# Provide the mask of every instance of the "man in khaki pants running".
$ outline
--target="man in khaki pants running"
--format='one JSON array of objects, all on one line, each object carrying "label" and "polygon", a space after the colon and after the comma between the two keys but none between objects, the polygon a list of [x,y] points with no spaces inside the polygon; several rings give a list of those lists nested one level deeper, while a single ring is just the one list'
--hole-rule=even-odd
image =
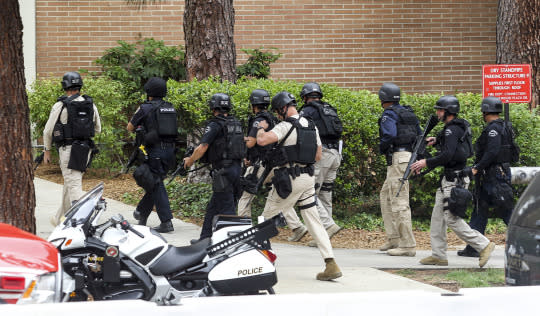
[{"label": "man in khaki pants running", "polygon": [[410,107],[400,105],[400,88],[392,83],[384,83],[379,91],[379,97],[384,110],[379,120],[380,152],[386,156],[387,166],[387,176],[380,193],[381,212],[388,241],[379,249],[387,252],[390,256],[416,256],[416,244],[412,230],[411,212],[409,204],[409,182],[404,183],[400,193],[396,196],[401,183],[400,179],[403,175],[410,159],[414,141],[421,131],[417,117]]},{"label": "man in khaki pants running", "polygon": [[316,279],[324,281],[328,281],[341,277],[342,273],[335,261],[333,252],[329,237],[323,226],[316,207],[314,181],[314,162],[321,159],[322,153],[322,144],[314,123],[310,120],[299,115],[296,109],[296,101],[293,95],[288,92],[284,91],[277,94],[272,100],[272,108],[283,121],[276,125],[273,129],[266,131],[268,125],[263,121],[259,123],[259,129],[257,133],[257,144],[263,146],[275,143],[279,144],[269,153],[273,167],[272,189],[269,193],[263,213],[264,218],[270,218],[280,213],[293,211],[293,207],[297,204],[309,232],[315,240],[326,265],[325,270],[317,274]]}]

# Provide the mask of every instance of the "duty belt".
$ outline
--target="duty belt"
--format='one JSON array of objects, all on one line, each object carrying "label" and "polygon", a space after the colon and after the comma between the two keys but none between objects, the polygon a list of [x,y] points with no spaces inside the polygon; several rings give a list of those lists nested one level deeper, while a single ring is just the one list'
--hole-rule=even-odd
[{"label": "duty belt", "polygon": [[410,152],[413,150],[409,147],[394,147],[393,150],[393,152],[402,152],[406,151]]},{"label": "duty belt", "polygon": [[339,148],[339,147],[338,143],[324,143],[323,142],[322,147],[329,149],[334,149],[338,150]]},{"label": "duty belt", "polygon": [[305,167],[301,167],[297,165],[295,165],[288,168],[287,169],[292,178],[294,179],[299,176],[303,173],[307,173],[311,176],[315,175],[314,174],[314,167],[313,165],[309,165]]}]

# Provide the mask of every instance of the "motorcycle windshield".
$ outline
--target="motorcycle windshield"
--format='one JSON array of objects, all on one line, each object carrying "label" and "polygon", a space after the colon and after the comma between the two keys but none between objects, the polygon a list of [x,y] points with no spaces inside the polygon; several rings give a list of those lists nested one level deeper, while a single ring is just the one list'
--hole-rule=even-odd
[{"label": "motorcycle windshield", "polygon": [[102,196],[104,188],[103,181],[95,187],[84,195],[70,208],[66,214],[66,218],[63,224],[65,226],[70,225],[75,221],[76,225],[85,224],[91,217],[95,208],[95,207]]}]

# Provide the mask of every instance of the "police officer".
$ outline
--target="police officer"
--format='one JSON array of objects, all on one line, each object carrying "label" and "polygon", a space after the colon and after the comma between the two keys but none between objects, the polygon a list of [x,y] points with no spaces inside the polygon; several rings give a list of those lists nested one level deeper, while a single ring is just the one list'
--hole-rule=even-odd
[{"label": "police officer", "polygon": [[[256,135],[258,130],[259,122],[264,121],[267,123],[270,129],[274,127],[276,119],[268,110],[270,103],[270,95],[265,89],[254,89],[249,98],[253,114],[248,123],[249,130],[246,138],[247,154],[246,165],[248,165],[245,174],[245,178],[254,177],[257,179],[261,177],[264,170],[263,161],[267,152],[271,149],[271,146],[259,146],[256,142]],[[299,241],[307,232],[307,230],[300,220],[295,211],[285,212],[288,226],[293,230],[293,234],[287,239],[290,241]],[[254,194],[244,191],[238,202],[238,215],[251,217],[251,204],[255,196]]]},{"label": "police officer", "polygon": [[[513,131],[506,127],[505,123],[499,116],[502,111],[503,105],[500,99],[493,97],[487,97],[482,100],[481,109],[484,120],[487,124],[483,130],[475,145],[476,149],[476,155],[475,164],[472,168],[472,174],[475,175],[476,187],[480,189],[477,193],[477,202],[475,209],[471,215],[470,226],[475,229],[484,234],[488,219],[488,212],[490,208],[495,208],[497,216],[503,219],[504,223],[508,225],[512,213],[513,205],[513,191],[510,185],[511,183],[510,163],[514,161],[512,148],[514,148]],[[465,249],[458,251],[459,256],[478,257],[479,253],[473,248],[468,245]]]},{"label": "police officer", "polygon": [[[314,164],[315,170],[315,187],[318,200],[317,208],[322,222],[330,238],[343,229],[335,223],[332,217],[332,192],[338,169],[341,162],[341,155],[339,151],[339,142],[343,129],[341,122],[334,107],[327,103],[322,101],[323,93],[318,83],[314,82],[309,82],[304,85],[300,93],[304,105],[299,115],[311,118],[315,123],[318,129],[322,144],[322,158]],[[308,245],[313,247],[317,245],[313,239]]]},{"label": "police officer", "polygon": [[409,204],[409,184],[405,183],[397,197],[397,190],[400,186],[400,180],[403,176],[411,156],[413,144],[417,136],[421,132],[418,119],[410,107],[400,105],[400,88],[392,83],[384,83],[379,91],[379,99],[384,110],[379,120],[380,152],[386,156],[387,165],[387,176],[380,193],[381,211],[388,241],[379,249],[393,256],[416,256],[416,242],[412,231],[411,210]]},{"label": "police officer", "polygon": [[469,183],[469,178],[458,173],[465,167],[467,158],[472,154],[472,146],[466,139],[466,133],[470,133],[470,126],[467,121],[457,118],[460,107],[458,99],[453,96],[443,96],[436,103],[435,108],[438,119],[445,124],[443,130],[435,137],[430,137],[426,139],[428,146],[437,145],[440,151],[434,157],[417,161],[411,166],[411,170],[417,173],[426,166],[432,169],[438,166],[444,166],[444,171],[441,180],[440,188],[436,190],[435,202],[431,219],[430,231],[432,250],[432,256],[421,259],[420,263],[424,265],[431,265],[448,266],[447,253],[447,227],[451,228],[457,236],[475,249],[480,252],[479,266],[483,267],[487,262],[496,245],[477,231],[471,228],[461,217],[457,216],[449,209],[448,204],[452,189],[461,184],[465,189]]},{"label": "police officer", "polygon": [[[76,72],[66,72],[63,77],[61,83],[64,93],[53,106],[43,132],[44,146],[44,164],[50,163],[50,152],[53,141],[58,149],[60,166],[64,182],[62,203],[55,216],[50,219],[52,225],[57,226],[65,212],[71,207],[72,203],[82,196],[82,177],[87,165],[89,157],[88,151],[93,145],[92,137],[97,133],[101,133],[101,123],[98,111],[92,99],[86,95],[79,95],[83,84],[80,74]],[[76,115],[86,120],[75,120]]]},{"label": "police officer", "polygon": [[[193,165],[196,160],[203,158],[211,164],[212,169],[211,173],[213,181],[213,193],[206,209],[206,212],[199,241],[212,235],[212,222],[214,215],[223,214],[235,215],[236,208],[234,195],[239,179],[241,172],[241,162],[245,154],[245,148],[244,137],[241,124],[234,116],[229,113],[232,109],[232,105],[229,95],[222,93],[215,93],[209,101],[209,106],[214,118],[206,125],[205,131],[201,139],[201,143],[197,146],[191,156],[184,158],[184,165],[186,170]],[[192,240],[192,244],[198,241],[198,240]]]},{"label": "police officer", "polygon": [[311,120],[304,117],[300,117],[296,109],[296,101],[293,95],[288,92],[284,91],[273,96],[271,104],[273,109],[282,121],[270,130],[266,131],[269,126],[263,121],[259,123],[257,135],[257,143],[262,146],[277,143],[276,147],[270,154],[273,166],[272,188],[268,195],[264,210],[262,214],[265,218],[270,218],[281,212],[289,212],[297,204],[308,230],[316,241],[320,252],[325,261],[326,269],[315,277],[319,280],[330,280],[343,276],[335,261],[333,252],[328,235],[322,224],[316,207],[314,183],[314,162],[321,159],[322,149],[320,138],[315,125]]},{"label": "police officer", "polygon": [[176,112],[171,104],[163,100],[167,93],[166,81],[158,77],[151,77],[143,87],[147,95],[147,101],[141,105],[129,122],[127,126],[127,131],[134,132],[140,125],[145,129],[144,144],[148,159],[143,163],[147,163],[151,173],[150,176],[155,182],[152,189],[146,191],[134,212],[134,217],[139,220],[138,225],[146,225],[147,220],[154,206],[155,206],[161,224],[153,228],[158,232],[163,233],[172,232],[174,229],[171,219],[173,218],[167,192],[163,182],[168,170],[174,165],[175,154],[174,149],[177,132]]}]

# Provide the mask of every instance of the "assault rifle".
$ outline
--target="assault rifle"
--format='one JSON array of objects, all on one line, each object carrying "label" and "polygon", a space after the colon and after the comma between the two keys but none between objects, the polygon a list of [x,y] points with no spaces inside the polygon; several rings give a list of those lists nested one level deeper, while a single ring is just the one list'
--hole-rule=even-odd
[{"label": "assault rifle", "polygon": [[[174,179],[177,175],[184,176],[186,176],[188,172],[189,171],[184,168],[184,160],[182,159],[178,164],[178,166],[174,172],[171,175],[166,185],[169,185]],[[185,153],[183,158],[190,157],[193,153],[195,148],[192,146],[188,146]]]},{"label": "assault rifle", "polygon": [[33,170],[35,171],[40,165],[43,162],[44,158],[44,145],[34,145],[31,147],[35,148],[39,148],[42,150],[40,154],[39,155],[35,157],[34,161],[35,165]]},{"label": "assault rifle", "polygon": [[416,137],[413,150],[409,161],[405,171],[403,177],[398,180],[402,183],[401,184],[397,192],[396,197],[398,197],[401,190],[404,184],[409,178],[411,170],[411,165],[416,161],[419,154],[425,152],[426,143],[425,139],[432,129],[437,125],[438,121],[437,117],[435,115],[431,115],[428,120],[422,134]]},{"label": "assault rifle", "polygon": [[121,174],[125,174],[129,172],[129,170],[137,161],[139,157],[139,153],[143,154],[145,159],[148,159],[147,153],[143,144],[144,137],[145,133],[145,130],[143,126],[138,126],[135,131],[136,135],[134,144],[136,148],[135,149],[130,156],[127,163],[126,164],[123,168],[121,172],[116,175],[115,178],[121,175]]}]

